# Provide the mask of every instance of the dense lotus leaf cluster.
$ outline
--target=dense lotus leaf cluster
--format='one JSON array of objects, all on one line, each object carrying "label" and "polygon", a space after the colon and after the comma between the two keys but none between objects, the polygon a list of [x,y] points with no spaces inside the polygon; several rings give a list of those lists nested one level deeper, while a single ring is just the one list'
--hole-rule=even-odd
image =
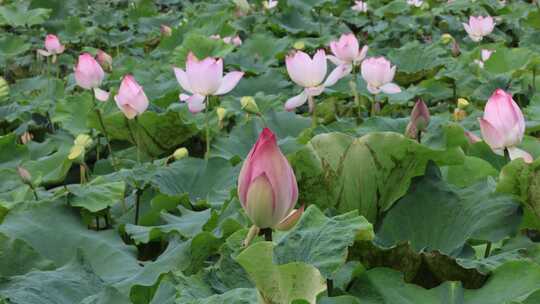
[{"label": "dense lotus leaf cluster", "polygon": [[0,0],[0,257],[0,304],[160,304],[165,303],[356,304],[454,303],[477,304],[540,304],[540,34],[540,3],[536,0],[499,1],[495,0],[267,0],[101,0]]}]

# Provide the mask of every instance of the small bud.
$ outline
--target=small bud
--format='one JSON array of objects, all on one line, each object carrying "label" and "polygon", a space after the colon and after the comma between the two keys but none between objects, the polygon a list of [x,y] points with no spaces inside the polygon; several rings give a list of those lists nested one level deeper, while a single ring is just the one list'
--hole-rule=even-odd
[{"label": "small bud", "polygon": [[260,114],[260,111],[253,97],[249,96],[245,96],[240,99],[242,110],[243,110],[248,113],[253,114]]},{"label": "small bud", "polygon": [[79,156],[83,155],[85,151],[85,147],[80,145],[74,145],[70,150],[68,157],[69,160],[74,160],[78,158]]},{"label": "small bud", "polygon": [[218,107],[216,110],[217,115],[220,122],[224,120],[227,113],[227,111],[226,109],[222,107]]},{"label": "small bud", "polygon": [[247,15],[249,12],[251,8],[250,5],[247,0],[233,0],[233,1],[235,4],[239,14],[243,15]]},{"label": "small bud", "polygon": [[160,27],[160,31],[162,35],[166,37],[170,37],[172,34],[172,30],[169,26],[165,25],[161,25]]},{"label": "small bud", "polygon": [[181,148],[179,148],[174,151],[173,156],[175,160],[179,160],[184,158],[188,156],[189,154],[189,152],[187,148],[183,147]]},{"label": "small bud", "polygon": [[29,171],[21,166],[17,166],[17,171],[19,176],[23,182],[24,183],[30,185],[31,183],[31,175]]},{"label": "small bud", "polygon": [[461,53],[460,48],[458,42],[454,40],[452,44],[452,50],[451,50],[453,57],[458,57]]},{"label": "small bud", "polygon": [[406,135],[411,138],[417,138],[418,133],[426,130],[429,124],[430,118],[429,110],[425,103],[421,100],[418,100],[415,105],[411,113],[410,121],[406,129]]},{"label": "small bud", "polygon": [[461,121],[467,117],[467,112],[464,110],[459,108],[455,108],[457,109],[454,109],[453,116],[454,120],[459,122],[460,121]]},{"label": "small bud", "polygon": [[298,41],[294,43],[293,47],[297,50],[303,50],[305,47],[305,43],[302,41]]},{"label": "small bud", "polygon": [[467,108],[469,104],[468,100],[464,98],[459,98],[457,104],[458,108],[463,110]]},{"label": "small bud", "polygon": [[441,36],[441,41],[443,44],[447,44],[451,43],[454,39],[450,34],[446,33]]}]

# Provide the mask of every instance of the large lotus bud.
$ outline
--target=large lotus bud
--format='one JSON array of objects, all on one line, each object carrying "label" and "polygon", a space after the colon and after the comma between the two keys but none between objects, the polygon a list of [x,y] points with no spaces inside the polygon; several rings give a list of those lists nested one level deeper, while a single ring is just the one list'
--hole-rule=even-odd
[{"label": "large lotus bud", "polygon": [[479,119],[482,136],[486,142],[492,149],[496,153],[503,155],[506,148],[511,159],[519,158],[523,158],[527,161],[532,161],[532,157],[527,152],[517,148],[516,145],[520,144],[523,138],[525,130],[525,122],[524,117],[519,107],[510,94],[501,89],[497,89],[489,99],[485,107],[483,118]]},{"label": "large lotus bud", "polygon": [[421,100],[418,100],[415,105],[412,111],[409,123],[407,127],[406,132],[407,136],[413,138],[417,138],[418,132],[425,131],[429,124],[430,118],[429,110],[425,103]]},{"label": "large lotus bud", "polygon": [[275,227],[283,221],[290,213],[294,207],[298,197],[298,190],[295,175],[289,163],[278,147],[275,135],[270,129],[266,128],[261,133],[256,143],[249,153],[241,169],[238,182],[238,195],[242,206],[253,223],[260,228],[271,228]]}]

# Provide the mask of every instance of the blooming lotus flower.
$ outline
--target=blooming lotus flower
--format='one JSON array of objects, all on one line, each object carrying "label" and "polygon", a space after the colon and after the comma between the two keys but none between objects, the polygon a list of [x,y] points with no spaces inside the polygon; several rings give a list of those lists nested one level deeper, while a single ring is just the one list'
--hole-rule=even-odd
[{"label": "blooming lotus flower", "polygon": [[112,57],[108,54],[105,52],[101,50],[98,50],[97,53],[96,58],[99,63],[102,67],[104,69],[110,71],[112,70]]},{"label": "blooming lotus flower", "polygon": [[123,79],[120,86],[118,93],[114,98],[118,107],[124,114],[128,119],[132,119],[141,114],[148,108],[149,102],[144,92],[142,87],[138,84],[132,75],[126,75]]},{"label": "blooming lotus flower", "polygon": [[422,6],[423,2],[422,0],[407,0],[407,3],[412,6],[418,7]]},{"label": "blooming lotus flower", "polygon": [[481,60],[475,60],[474,62],[482,68],[484,67],[484,63],[490,58],[493,52],[495,52],[496,51],[491,51],[486,49],[482,49],[481,52]]},{"label": "blooming lotus flower", "polygon": [[197,113],[201,111],[205,108],[205,100],[207,96],[214,95],[223,95],[230,92],[238,83],[245,73],[236,71],[230,72],[223,76],[223,60],[210,57],[208,57],[200,61],[194,54],[190,52],[187,58],[186,67],[185,71],[179,68],[174,67],[174,71],[178,82],[184,90],[192,94],[191,96],[184,94],[180,94],[180,100],[188,103],[189,110],[193,113]]},{"label": "blooming lotus flower", "polygon": [[99,88],[105,75],[103,70],[99,64],[89,53],[84,53],[79,56],[78,62],[75,68],[75,79],[78,85],[83,88],[89,90],[93,90],[96,98],[101,101],[107,101],[109,97],[109,93]]},{"label": "blooming lotus flower", "polygon": [[238,180],[238,196],[241,203],[248,216],[257,227],[262,228],[274,228],[287,219],[294,207],[298,197],[298,191],[296,179],[293,171],[287,160],[278,147],[275,136],[270,129],[266,128],[260,134],[257,141],[249,153],[242,166]]},{"label": "blooming lotus flower", "polygon": [[511,95],[501,89],[497,89],[489,99],[485,107],[483,118],[479,119],[482,136],[485,141],[492,149],[496,153],[500,155],[504,155],[504,150],[507,150],[511,159],[522,158],[528,162],[532,162],[532,156],[526,152],[516,147],[522,141],[525,130],[525,122],[524,117],[519,107],[513,99]]},{"label": "blooming lotus flower", "polygon": [[471,16],[469,18],[469,23],[462,23],[471,40],[478,42],[482,40],[484,36],[489,35],[493,30],[495,25],[492,17],[488,16],[489,17],[477,16],[479,17]]},{"label": "blooming lotus flower", "polygon": [[344,34],[336,41],[331,41],[330,46],[333,55],[327,56],[329,60],[333,62],[335,65],[339,65],[346,64],[349,71],[352,70],[352,66],[360,63],[366,56],[368,50],[368,46],[365,46],[360,50],[358,41],[353,33]]},{"label": "blooming lotus flower", "polygon": [[269,10],[274,8],[278,5],[278,1],[276,0],[269,0],[267,1],[263,1],[263,4],[264,8]]},{"label": "blooming lotus flower", "polygon": [[322,94],[325,88],[334,85],[340,79],[347,74],[348,67],[344,65],[337,66],[328,76],[325,81],[327,70],[327,64],[325,51],[321,49],[316,52],[312,59],[305,53],[301,51],[297,51],[291,54],[286,57],[286,66],[289,76],[295,83],[304,88],[301,94],[291,98],[286,102],[285,107],[288,112],[304,104],[308,98]]},{"label": "blooming lotus flower", "polygon": [[406,128],[406,135],[411,138],[418,139],[419,132],[425,131],[430,121],[430,115],[429,110],[426,104],[422,100],[418,100],[412,110],[410,120]]},{"label": "blooming lotus flower", "polygon": [[389,61],[383,57],[372,57],[364,60],[361,65],[361,73],[363,78],[366,82],[368,91],[373,94],[377,94],[381,92],[381,91],[388,94],[393,94],[401,92],[401,89],[394,83],[392,83],[395,73],[396,67],[391,65],[390,61]]},{"label": "blooming lotus flower", "polygon": [[355,5],[352,6],[351,9],[360,12],[364,12],[364,13],[368,11],[368,6],[366,2],[362,1],[355,1]]},{"label": "blooming lotus flower", "polygon": [[55,35],[51,34],[48,34],[45,39],[45,50],[40,49],[38,52],[40,55],[48,57],[48,56],[60,54],[64,52],[65,48],[60,42],[59,38]]}]

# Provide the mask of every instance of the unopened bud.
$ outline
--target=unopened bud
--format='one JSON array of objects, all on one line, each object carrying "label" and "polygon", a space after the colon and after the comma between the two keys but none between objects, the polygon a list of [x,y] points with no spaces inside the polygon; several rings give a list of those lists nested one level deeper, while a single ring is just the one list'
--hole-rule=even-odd
[{"label": "unopened bud", "polygon": [[163,36],[168,37],[172,35],[172,30],[169,26],[165,25],[161,25],[160,27],[160,31]]},{"label": "unopened bud", "polygon": [[458,42],[454,40],[452,44],[452,51],[451,49],[453,57],[458,57],[461,53],[460,48]]},{"label": "unopened bud", "polygon": [[101,50],[98,50],[97,53],[96,57],[98,62],[102,67],[103,69],[107,71],[111,71],[112,69],[112,57],[108,54],[105,52]]},{"label": "unopened bud", "polygon": [[31,175],[29,171],[21,166],[17,166],[17,171],[19,176],[23,182],[24,183],[30,185],[31,183]]},{"label": "unopened bud", "polygon": [[430,121],[430,117],[429,110],[425,103],[421,100],[418,100],[415,105],[412,111],[409,123],[406,130],[406,135],[411,138],[416,138],[419,132],[425,131]]},{"label": "unopened bud", "polygon": [[26,144],[32,140],[33,139],[33,135],[27,131],[25,132],[20,136],[20,141],[21,139],[22,144]]},{"label": "unopened bud", "polygon": [[260,114],[260,111],[253,97],[249,96],[245,96],[240,99],[242,110],[246,111],[247,113],[254,114]]},{"label": "unopened bud", "polygon": [[174,151],[173,156],[175,160],[179,160],[184,158],[188,156],[189,154],[189,152],[187,148],[183,147],[181,148],[179,148]]},{"label": "unopened bud", "polygon": [[303,50],[305,47],[305,43],[302,41],[298,41],[294,43],[293,47],[297,50]]},{"label": "unopened bud", "polygon": [[227,113],[227,110],[226,109],[222,107],[218,107],[216,110],[216,111],[218,118],[219,121],[223,121],[224,120]]},{"label": "unopened bud", "polygon": [[457,104],[458,108],[463,110],[467,108],[469,104],[468,100],[464,98],[459,98]]},{"label": "unopened bud", "polygon": [[74,144],[80,146],[85,147],[83,148],[88,148],[92,143],[93,142],[91,137],[89,135],[85,134],[79,134],[74,141]]},{"label": "unopened bud", "polygon": [[450,43],[454,40],[453,36],[449,35],[451,34],[446,33],[441,36],[441,42],[445,44],[449,44]]}]

